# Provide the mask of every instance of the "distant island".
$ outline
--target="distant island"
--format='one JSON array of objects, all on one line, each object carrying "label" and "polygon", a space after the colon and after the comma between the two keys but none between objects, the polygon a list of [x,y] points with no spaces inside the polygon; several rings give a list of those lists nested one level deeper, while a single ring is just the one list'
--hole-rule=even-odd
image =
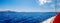
[{"label": "distant island", "polygon": [[6,10],[0,10],[0,12],[14,12],[16,11]]}]

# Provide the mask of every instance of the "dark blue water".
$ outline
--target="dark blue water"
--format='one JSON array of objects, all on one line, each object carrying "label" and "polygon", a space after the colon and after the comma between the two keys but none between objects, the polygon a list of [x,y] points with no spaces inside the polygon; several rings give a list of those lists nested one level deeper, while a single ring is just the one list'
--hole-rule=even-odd
[{"label": "dark blue water", "polygon": [[56,15],[58,13],[56,12],[0,12],[0,23],[39,23],[47,19]]}]

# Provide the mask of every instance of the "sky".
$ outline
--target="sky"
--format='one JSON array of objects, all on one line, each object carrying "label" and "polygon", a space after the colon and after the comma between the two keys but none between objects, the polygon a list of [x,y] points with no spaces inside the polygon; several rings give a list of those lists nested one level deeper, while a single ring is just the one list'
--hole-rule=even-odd
[{"label": "sky", "polygon": [[21,12],[60,12],[60,0],[0,0],[0,8],[1,12],[3,10],[8,10]]}]

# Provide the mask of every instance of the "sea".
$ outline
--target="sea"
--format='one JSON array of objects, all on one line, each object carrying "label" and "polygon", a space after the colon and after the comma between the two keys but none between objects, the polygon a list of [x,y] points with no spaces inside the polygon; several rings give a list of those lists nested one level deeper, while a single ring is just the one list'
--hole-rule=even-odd
[{"label": "sea", "polygon": [[40,23],[44,21],[44,20],[48,20],[47,19],[57,15],[58,12],[0,12],[0,23]]}]

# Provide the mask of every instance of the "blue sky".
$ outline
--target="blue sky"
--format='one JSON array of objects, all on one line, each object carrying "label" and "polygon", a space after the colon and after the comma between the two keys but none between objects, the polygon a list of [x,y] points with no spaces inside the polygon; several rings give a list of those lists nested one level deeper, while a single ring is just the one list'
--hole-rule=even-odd
[{"label": "blue sky", "polygon": [[[28,12],[52,12],[59,11],[60,9],[60,0],[0,0],[0,10],[10,10],[15,11]],[[55,10],[55,8],[56,8],[56,9]]]}]

